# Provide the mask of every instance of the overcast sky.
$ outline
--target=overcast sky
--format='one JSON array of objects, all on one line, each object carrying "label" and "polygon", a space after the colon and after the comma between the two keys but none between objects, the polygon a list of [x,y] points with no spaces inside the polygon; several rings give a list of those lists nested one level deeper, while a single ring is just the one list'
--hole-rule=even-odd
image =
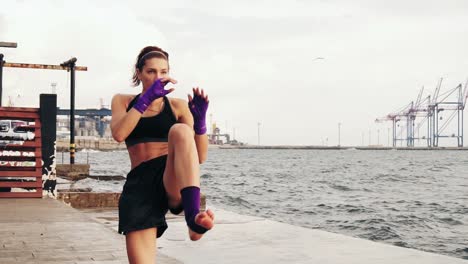
[{"label": "overcast sky", "polygon": [[[341,145],[360,145],[369,143],[377,145],[377,129],[380,143],[386,145],[389,123],[377,124],[373,120],[394,111],[415,100],[421,87],[425,87],[425,96],[433,93],[439,79],[443,77],[442,92],[465,82],[468,76],[468,1],[458,0],[430,1],[378,1],[374,0],[282,1],[243,0],[239,1],[130,1],[89,1],[2,1],[0,12],[0,41],[18,42],[18,49],[0,48],[7,62],[58,64],[74,56],[78,58],[77,65],[88,67],[88,72],[77,72],[76,91],[76,107],[81,108],[99,108],[101,97],[107,106],[115,93],[138,93],[142,90],[131,86],[132,67],[139,50],[147,45],[158,45],[170,53],[171,76],[179,81],[172,96],[184,98],[194,85],[206,89],[210,99],[209,114],[223,132],[234,133],[237,140],[257,145],[260,122],[260,143],[271,145],[336,145],[338,141],[338,123],[341,123]],[[69,75],[65,72],[4,68],[3,106],[11,96],[16,106],[38,106],[39,93],[51,92],[51,83],[56,82],[59,108],[69,108]],[[453,140],[440,142],[444,145],[455,145]]]}]

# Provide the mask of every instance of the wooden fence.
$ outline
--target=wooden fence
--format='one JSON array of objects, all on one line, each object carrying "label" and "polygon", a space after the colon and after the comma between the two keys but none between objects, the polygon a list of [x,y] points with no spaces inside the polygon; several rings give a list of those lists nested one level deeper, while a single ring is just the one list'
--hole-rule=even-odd
[{"label": "wooden fence", "polygon": [[4,198],[35,197],[39,198],[43,196],[43,186],[46,186],[47,191],[52,191],[51,186],[55,189],[55,176],[51,172],[55,173],[55,145],[56,95],[41,95],[41,108],[0,107],[0,198]]}]

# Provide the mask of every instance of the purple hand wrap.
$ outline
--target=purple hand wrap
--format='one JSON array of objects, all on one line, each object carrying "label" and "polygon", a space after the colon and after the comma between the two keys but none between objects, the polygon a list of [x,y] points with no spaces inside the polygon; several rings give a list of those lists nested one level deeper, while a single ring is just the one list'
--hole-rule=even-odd
[{"label": "purple hand wrap", "polygon": [[163,83],[160,78],[159,80],[158,78],[144,94],[140,95],[140,96],[136,102],[133,107],[134,108],[139,112],[143,114],[152,102],[157,99],[163,97],[169,93],[169,91],[168,90],[164,90],[164,86],[168,83],[167,82]]},{"label": "purple hand wrap", "polygon": [[194,120],[194,128],[195,132],[197,135],[201,135],[205,134],[207,130],[206,125],[206,114],[208,107],[208,102],[199,95],[195,94],[193,98],[189,103],[189,108],[193,116]]}]

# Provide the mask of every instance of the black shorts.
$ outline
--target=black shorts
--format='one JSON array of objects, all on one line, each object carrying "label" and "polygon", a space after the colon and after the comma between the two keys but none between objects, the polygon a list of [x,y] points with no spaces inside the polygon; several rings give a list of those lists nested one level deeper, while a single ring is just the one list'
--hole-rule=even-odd
[{"label": "black shorts", "polygon": [[157,237],[159,238],[167,228],[165,216],[168,210],[168,201],[166,191],[163,182],[163,175],[165,170],[167,155],[165,155],[143,162],[129,172],[120,197],[119,204],[119,224],[118,233],[125,234],[132,231],[140,230],[157,227]]}]

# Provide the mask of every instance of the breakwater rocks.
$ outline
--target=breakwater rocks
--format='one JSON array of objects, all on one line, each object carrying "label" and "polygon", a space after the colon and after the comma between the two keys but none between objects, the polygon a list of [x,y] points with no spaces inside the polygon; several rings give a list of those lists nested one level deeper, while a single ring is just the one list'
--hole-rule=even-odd
[{"label": "breakwater rocks", "polygon": [[[105,191],[93,190],[94,184],[80,184],[81,187],[73,187],[80,181],[89,178],[98,181],[121,181],[121,185],[123,185],[126,178],[119,175],[90,175],[89,172],[75,175],[70,175],[58,174],[57,199],[62,201],[74,208],[80,209],[89,208],[118,207],[118,203],[120,198],[121,192]],[[200,205],[202,210],[206,210],[206,195],[201,192]],[[68,169],[69,164],[63,165]],[[76,171],[79,169],[75,168],[73,169]],[[79,165],[80,167],[84,167]]]},{"label": "breakwater rocks", "polygon": [[[92,192],[92,188],[84,188],[80,189],[59,189],[57,199],[60,200],[74,208],[78,209],[89,208],[97,208],[112,207],[117,208],[121,193],[119,192]],[[203,212],[206,208],[206,195],[202,193],[200,199],[200,208]]]},{"label": "breakwater rocks", "polygon": [[[126,149],[125,143],[119,143],[114,140],[110,138],[100,138],[96,139],[75,139],[76,150],[89,149],[99,150],[103,151],[122,150]],[[57,151],[61,152],[65,152],[69,151],[70,143],[69,139],[57,139],[56,144]]]}]

